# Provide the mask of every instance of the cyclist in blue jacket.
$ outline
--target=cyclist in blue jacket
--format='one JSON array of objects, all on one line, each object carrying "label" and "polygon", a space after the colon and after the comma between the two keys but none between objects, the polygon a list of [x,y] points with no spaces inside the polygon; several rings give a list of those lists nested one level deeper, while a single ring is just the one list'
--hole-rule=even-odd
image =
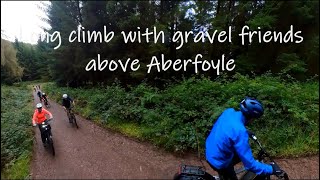
[{"label": "cyclist in blue jacket", "polygon": [[264,111],[262,104],[258,101],[256,99],[248,97],[241,101],[240,106],[241,111],[237,111],[232,108],[226,109],[219,117],[215,123],[209,135],[206,140],[206,159],[213,169],[217,171],[221,179],[238,179],[234,170],[234,165],[242,161],[246,169],[253,172],[257,174],[277,174],[283,172],[279,168],[271,163],[270,165],[259,162],[254,159],[251,149],[249,145],[249,136],[247,130],[245,126],[249,124],[254,118],[258,118],[262,116]]}]

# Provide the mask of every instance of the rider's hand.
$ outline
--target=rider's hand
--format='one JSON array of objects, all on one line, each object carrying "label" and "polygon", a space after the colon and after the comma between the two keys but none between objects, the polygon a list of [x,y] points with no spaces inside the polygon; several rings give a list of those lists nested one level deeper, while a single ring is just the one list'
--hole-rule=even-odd
[{"label": "rider's hand", "polygon": [[270,165],[272,166],[273,170],[273,174],[277,176],[279,176],[283,174],[284,172],[284,171],[280,169],[280,168],[275,162],[271,162]]},{"label": "rider's hand", "polygon": [[33,126],[34,127],[37,125],[34,123]]},{"label": "rider's hand", "polygon": [[256,135],[252,132],[248,130],[247,131],[247,132],[250,138],[253,138],[251,137]]}]

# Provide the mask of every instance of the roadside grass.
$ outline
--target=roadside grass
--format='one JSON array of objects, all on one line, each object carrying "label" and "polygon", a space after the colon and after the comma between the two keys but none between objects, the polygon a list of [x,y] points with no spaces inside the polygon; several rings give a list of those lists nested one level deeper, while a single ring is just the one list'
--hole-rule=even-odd
[{"label": "roadside grass", "polygon": [[1,85],[1,179],[24,179],[29,177],[32,152],[33,136],[34,136],[31,124],[32,108],[32,104],[33,100],[31,96],[31,88],[27,84],[29,83],[18,83],[11,86]]}]

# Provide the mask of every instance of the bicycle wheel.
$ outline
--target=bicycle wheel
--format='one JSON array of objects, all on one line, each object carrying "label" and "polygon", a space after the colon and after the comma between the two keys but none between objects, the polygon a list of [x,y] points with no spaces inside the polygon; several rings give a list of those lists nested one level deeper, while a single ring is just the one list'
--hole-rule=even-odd
[{"label": "bicycle wheel", "polygon": [[55,151],[52,138],[50,135],[48,141],[49,139],[49,143],[48,143],[51,149],[53,156],[55,156]]},{"label": "bicycle wheel", "polygon": [[72,118],[74,125],[78,128],[79,128],[77,123],[76,118],[74,114],[72,114]]},{"label": "bicycle wheel", "polygon": [[49,105],[47,101],[45,101],[45,104],[46,108],[49,108]]}]

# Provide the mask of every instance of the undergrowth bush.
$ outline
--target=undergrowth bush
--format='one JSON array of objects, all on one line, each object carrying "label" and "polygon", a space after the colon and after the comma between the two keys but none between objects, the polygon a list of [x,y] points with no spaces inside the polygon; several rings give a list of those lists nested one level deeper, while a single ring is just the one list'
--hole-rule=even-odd
[{"label": "undergrowth bush", "polygon": [[[13,86],[9,86],[1,85],[1,174],[6,178],[17,178],[22,179],[27,177],[29,173],[30,160],[32,149],[32,141],[33,133],[31,124],[32,108],[32,102],[31,89],[26,86],[26,84],[17,84]],[[16,172],[11,172],[13,168]]]},{"label": "undergrowth bush", "polygon": [[262,101],[265,108],[265,113],[263,117],[255,121],[249,128],[255,132],[272,155],[283,156],[293,156],[318,153],[319,137],[318,127],[319,121],[319,83],[315,81],[302,82],[285,80],[268,74],[252,78],[237,74],[232,79],[220,77],[213,81],[206,78],[192,78],[184,80],[177,84],[173,84],[162,90],[143,84],[126,91],[117,84],[106,88],[81,89],[61,88],[52,83],[45,84],[45,88],[49,95],[53,95],[55,99],[61,101],[62,93],[67,93],[76,99],[77,106],[76,110],[86,118],[93,119],[112,128],[118,129],[127,124],[134,124],[137,128],[141,137],[169,150],[180,152],[193,150],[203,152],[206,134],[219,115],[228,107],[239,109],[239,102],[246,96],[252,96]]}]

